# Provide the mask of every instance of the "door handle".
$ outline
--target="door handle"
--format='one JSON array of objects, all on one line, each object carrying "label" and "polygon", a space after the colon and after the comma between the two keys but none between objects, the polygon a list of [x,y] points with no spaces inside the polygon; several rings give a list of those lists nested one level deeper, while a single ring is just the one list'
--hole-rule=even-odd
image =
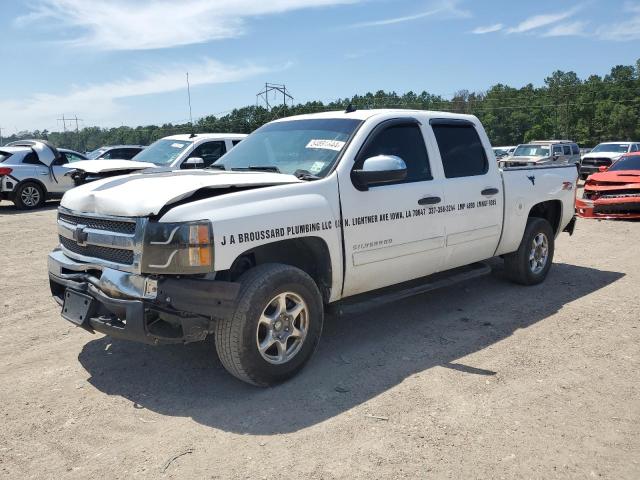
[{"label": "door handle", "polygon": [[424,197],[419,200],[418,199],[418,204],[421,205],[432,205],[437,204],[441,202],[441,198],[436,196],[427,196],[429,197]]},{"label": "door handle", "polygon": [[39,172],[40,175],[49,175],[49,172]]},{"label": "door handle", "polygon": [[482,189],[481,194],[484,196],[490,196],[495,195],[499,193],[499,190],[496,188],[487,188],[483,190]]}]

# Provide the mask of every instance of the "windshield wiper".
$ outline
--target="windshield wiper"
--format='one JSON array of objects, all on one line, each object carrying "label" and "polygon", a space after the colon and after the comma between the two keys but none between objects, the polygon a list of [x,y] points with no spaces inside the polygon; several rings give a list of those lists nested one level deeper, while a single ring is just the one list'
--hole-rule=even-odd
[{"label": "windshield wiper", "polygon": [[246,167],[239,167],[231,168],[231,170],[236,171],[258,171],[274,173],[281,173],[278,167],[276,166],[250,166]]},{"label": "windshield wiper", "polygon": [[311,181],[320,179],[321,177],[318,176],[310,173],[309,171],[299,169],[294,172],[293,175],[297,177],[298,179],[303,180]]},{"label": "windshield wiper", "polygon": [[212,164],[208,167],[205,168],[209,169],[224,170],[226,170],[225,166],[222,164]]}]

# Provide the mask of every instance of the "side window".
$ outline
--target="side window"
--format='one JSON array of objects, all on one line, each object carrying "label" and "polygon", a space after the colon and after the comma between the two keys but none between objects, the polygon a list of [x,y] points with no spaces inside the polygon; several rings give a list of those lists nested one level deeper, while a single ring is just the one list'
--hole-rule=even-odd
[{"label": "side window", "polygon": [[116,150],[111,149],[106,151],[102,154],[101,154],[99,158],[102,159],[112,159],[117,158],[113,155],[115,151]]},{"label": "side window", "polygon": [[36,153],[34,152],[30,152],[23,158],[22,162],[23,164],[36,165],[44,165],[39,160]]},{"label": "side window", "polygon": [[638,144],[632,144],[631,148],[631,152],[635,152],[639,151],[638,146]]},{"label": "side window", "polygon": [[563,151],[564,155],[571,155],[571,147],[568,145],[564,145],[563,147]]},{"label": "side window", "polygon": [[381,131],[370,141],[360,153],[354,169],[362,168],[364,161],[369,158],[380,155],[393,155],[401,158],[407,166],[407,175],[404,181],[397,183],[405,183],[423,181],[432,179],[425,142],[419,126],[415,124],[401,124],[388,127]]},{"label": "side window", "polygon": [[556,155],[562,155],[563,153],[562,146],[558,145],[555,145],[553,148],[553,154]]},{"label": "side window", "polygon": [[234,147],[239,143],[242,141],[240,140],[232,140],[232,146],[234,146]]},{"label": "side window", "polygon": [[73,162],[82,161],[85,160],[81,157],[75,154],[70,152],[67,152],[63,155],[65,155],[68,162]]},{"label": "side window", "polygon": [[437,124],[433,124],[433,129],[441,156],[444,170],[446,178],[455,178],[471,176],[483,175],[488,172],[488,162],[484,148],[477,133],[474,126],[469,124]]},{"label": "side window", "polygon": [[197,147],[189,156],[189,158],[195,157],[199,157],[203,159],[204,163],[203,168],[209,167],[213,163],[226,153],[225,142],[223,141],[211,141],[203,144]]},{"label": "side window", "polygon": [[61,152],[59,158],[55,159],[52,163],[52,165],[57,166],[63,165],[69,163],[69,160],[70,154],[62,152]]},{"label": "side window", "polygon": [[571,146],[572,154],[574,155],[578,155],[580,154],[580,150],[577,144],[572,144]]},{"label": "side window", "polygon": [[137,149],[130,148],[120,149],[120,155],[118,158],[129,160],[130,159],[138,153],[140,151]]}]

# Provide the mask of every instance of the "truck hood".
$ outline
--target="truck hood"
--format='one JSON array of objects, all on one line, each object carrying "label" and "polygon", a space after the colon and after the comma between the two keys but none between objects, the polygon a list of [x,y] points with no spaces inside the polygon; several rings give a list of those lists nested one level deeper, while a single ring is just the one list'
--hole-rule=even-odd
[{"label": "truck hood", "polygon": [[525,163],[526,162],[530,162],[537,163],[550,160],[550,157],[538,156],[511,156],[513,157],[509,157],[508,161],[519,162]]},{"label": "truck hood", "polygon": [[82,170],[88,173],[96,174],[108,172],[115,172],[121,170],[124,172],[129,172],[133,170],[139,170],[149,168],[157,168],[157,166],[151,163],[145,162],[140,162],[129,160],[119,160],[115,159],[111,160],[97,159],[95,160],[91,160],[81,161],[65,164],[64,167],[73,170]]},{"label": "truck hood", "polygon": [[144,172],[98,180],[69,190],[62,199],[61,206],[75,212],[128,217],[140,217],[158,214],[162,208],[187,198],[197,192],[212,196],[222,194],[234,188],[255,188],[303,182],[292,175],[263,172],[234,172],[194,170],[190,171],[156,171],[152,169]]},{"label": "truck hood", "polygon": [[623,155],[625,155],[625,153],[613,152],[597,152],[593,153],[591,152],[586,154],[581,158],[583,159],[594,158],[606,158],[614,160],[617,159]]},{"label": "truck hood", "polygon": [[640,188],[640,170],[621,170],[617,171],[608,171],[595,173],[589,176],[588,181],[591,187],[594,184],[608,184],[617,185],[636,184]]}]

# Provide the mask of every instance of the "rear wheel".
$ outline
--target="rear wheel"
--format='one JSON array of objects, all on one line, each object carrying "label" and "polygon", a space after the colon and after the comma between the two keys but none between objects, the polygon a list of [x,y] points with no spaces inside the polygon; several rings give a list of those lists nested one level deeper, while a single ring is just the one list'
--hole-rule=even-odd
[{"label": "rear wheel", "polygon": [[300,269],[288,265],[276,264],[265,264],[254,268],[243,274],[239,281],[242,285],[234,314],[228,318],[218,320],[215,337],[216,349],[223,365],[231,374],[244,381],[259,386],[270,386],[284,381],[293,376],[303,367],[313,354],[318,344],[323,324],[323,305],[320,293],[313,279]]},{"label": "rear wheel", "polygon": [[544,281],[552,264],[554,251],[554,233],[552,227],[546,219],[534,217],[529,217],[521,243],[517,251],[504,256],[506,274],[511,281],[525,285],[534,285]]},{"label": "rear wheel", "polygon": [[14,200],[15,205],[20,209],[34,209],[44,207],[45,199],[45,194],[43,188],[35,182],[25,182],[16,189]]}]

